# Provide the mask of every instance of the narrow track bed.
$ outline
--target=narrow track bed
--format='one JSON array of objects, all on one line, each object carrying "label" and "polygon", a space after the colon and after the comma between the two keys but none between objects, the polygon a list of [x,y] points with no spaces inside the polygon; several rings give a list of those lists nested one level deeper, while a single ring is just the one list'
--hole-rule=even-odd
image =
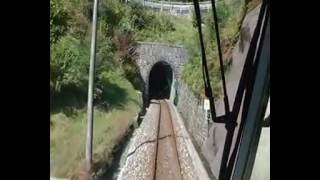
[{"label": "narrow track bed", "polygon": [[160,180],[180,180],[182,179],[179,160],[175,139],[175,135],[173,129],[172,118],[166,101],[160,99],[160,111],[158,135],[156,155],[155,178],[153,179]]}]

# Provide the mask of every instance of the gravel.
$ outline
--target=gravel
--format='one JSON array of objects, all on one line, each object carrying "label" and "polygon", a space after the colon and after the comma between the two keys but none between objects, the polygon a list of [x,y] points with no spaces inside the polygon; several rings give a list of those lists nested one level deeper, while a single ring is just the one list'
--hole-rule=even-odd
[{"label": "gravel", "polygon": [[122,180],[133,179],[131,180],[140,179],[153,179],[154,175],[155,156],[156,150],[157,129],[159,117],[159,104],[155,104],[151,103],[147,112],[143,120],[138,128],[133,135],[132,141],[129,148],[128,155],[126,162],[123,168],[122,168],[118,177],[118,180]]},{"label": "gravel", "polygon": [[[160,104],[156,103],[151,103],[143,120],[139,128],[136,129],[131,140],[129,149],[127,157],[125,164],[119,173],[118,180],[139,180],[145,180],[154,179],[155,167],[156,142],[158,131],[158,125],[160,109]],[[195,158],[197,152],[194,149],[190,154],[190,137],[186,133],[186,131],[183,123],[180,119],[179,121],[173,106],[169,101],[169,109],[172,114],[172,119],[176,143],[179,159],[181,174],[183,180],[190,180],[209,179],[207,174],[204,169],[202,164],[198,157]]]}]

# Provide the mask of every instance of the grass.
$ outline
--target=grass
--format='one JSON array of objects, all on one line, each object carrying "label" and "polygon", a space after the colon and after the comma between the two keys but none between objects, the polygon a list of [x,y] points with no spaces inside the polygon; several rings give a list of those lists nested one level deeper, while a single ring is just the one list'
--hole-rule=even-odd
[{"label": "grass", "polygon": [[[52,125],[50,131],[50,141],[51,145],[50,148],[53,165],[51,171],[51,176],[63,178],[70,178],[81,166],[85,157],[86,127],[86,108],[80,110],[73,116],[67,116],[62,112],[51,114],[51,119]],[[93,145],[94,155],[93,154],[94,162],[98,164],[111,162],[112,158],[111,154],[113,149],[125,134],[131,124],[135,121],[134,117],[139,112],[141,104],[141,97],[128,81],[124,80],[115,82],[117,84],[122,88],[126,90],[128,95],[128,101],[124,103],[122,107],[116,107],[107,111],[97,107],[94,112],[94,143]]]},{"label": "grass", "polygon": [[197,29],[192,26],[191,20],[183,17],[180,17],[170,16],[163,13],[153,13],[163,17],[164,18],[169,19],[174,25],[175,30],[164,32],[166,33],[161,32],[154,28],[149,28],[135,33],[135,39],[138,41],[158,42],[163,43],[169,43],[175,45],[181,45],[185,46],[187,44],[191,44],[195,42],[194,40],[193,40],[196,35],[197,38]]},{"label": "grass", "polygon": [[[94,161],[97,165],[102,163],[107,164],[112,161],[112,152],[114,148],[125,134],[129,127],[135,121],[133,118],[141,109],[141,98],[130,82],[124,78],[123,72],[118,72],[113,69],[112,70],[101,74],[101,86],[104,90],[99,101],[104,102],[95,109],[94,130]],[[53,160],[51,167],[51,176],[66,178],[70,178],[81,166],[85,157],[86,127],[86,105],[75,108],[72,101],[70,106],[59,109],[51,114],[50,143],[51,160]],[[198,95],[204,94],[201,66],[199,40],[197,28],[193,27],[192,20],[186,18],[169,16],[164,14],[154,13],[156,16],[155,23],[151,23],[145,28],[135,31],[133,35],[136,41],[142,41],[166,43],[176,45],[183,46],[187,49],[190,60],[185,67],[183,74],[184,80],[189,87]],[[210,43],[213,45],[206,48],[209,69],[215,96],[219,95],[221,88],[220,82],[218,61],[214,43]],[[226,40],[224,45],[225,49],[230,49],[237,38],[239,31],[238,18],[229,18],[221,32],[221,39]],[[66,94],[62,99],[63,104],[67,102],[67,97],[76,96],[72,98],[80,102],[80,100],[73,90],[70,94]],[[159,21],[161,26],[157,25]],[[203,29],[205,34],[205,27]]]},{"label": "grass", "polygon": [[[193,20],[189,18],[183,17],[170,16],[163,13],[154,13],[158,19],[165,19],[171,22],[174,26],[173,30],[169,31],[160,31],[156,28],[150,27],[134,33],[136,41],[158,42],[181,46],[185,47],[188,52],[189,60],[183,71],[182,79],[191,89],[197,96],[204,97],[204,88],[202,76],[201,58],[200,49],[198,29],[193,26]],[[222,47],[224,63],[224,68],[228,69],[232,62],[232,50],[234,45],[239,37],[241,18],[243,16],[241,13],[241,9],[244,5],[244,1],[240,0],[235,0],[232,4],[228,4],[224,7],[229,7],[229,15],[224,15],[223,23],[220,27],[220,35]],[[221,87],[220,67],[218,59],[218,54],[215,37],[214,30],[211,30],[213,26],[213,21],[211,13],[207,14],[209,19],[211,19],[210,24],[205,16],[205,24],[203,27],[203,34],[206,51],[206,55],[207,59],[211,82],[213,89],[214,96],[218,97],[222,94]]]},{"label": "grass", "polygon": [[135,34],[135,38],[139,41],[155,42],[164,43],[185,47],[188,51],[189,61],[185,66],[183,74],[184,74],[183,79],[188,86],[196,93],[200,92],[203,88],[203,83],[201,71],[199,37],[197,28],[193,26],[191,19],[184,17],[169,16],[163,13],[153,13],[163,18],[163,17],[170,20],[174,25],[174,30],[165,32],[157,31],[157,29],[150,28],[140,31]]}]

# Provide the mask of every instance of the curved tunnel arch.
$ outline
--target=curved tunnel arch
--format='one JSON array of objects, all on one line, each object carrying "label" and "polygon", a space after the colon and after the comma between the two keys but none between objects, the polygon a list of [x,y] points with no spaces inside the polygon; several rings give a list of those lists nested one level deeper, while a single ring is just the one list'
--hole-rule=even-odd
[{"label": "curved tunnel arch", "polygon": [[152,99],[170,99],[171,87],[174,77],[174,73],[173,69],[169,63],[164,61],[159,61],[152,66],[149,73],[148,82],[148,89],[149,101]]},{"label": "curved tunnel arch", "polygon": [[153,43],[139,42],[139,43],[136,49],[137,57],[136,62],[138,66],[143,82],[142,98],[143,106],[144,108],[148,108],[150,104],[149,87],[149,77],[154,66],[163,65],[169,65],[172,70],[172,81],[171,92],[169,100],[173,102],[177,102],[179,91],[180,87],[179,82],[181,79],[182,70],[184,66],[188,61],[188,57],[187,50],[182,47],[163,44]]}]

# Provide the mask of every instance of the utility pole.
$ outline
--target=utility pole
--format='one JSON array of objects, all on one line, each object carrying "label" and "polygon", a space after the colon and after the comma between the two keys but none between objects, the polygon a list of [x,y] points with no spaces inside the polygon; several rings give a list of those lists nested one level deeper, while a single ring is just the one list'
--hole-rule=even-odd
[{"label": "utility pole", "polygon": [[97,28],[96,30],[97,22],[97,18],[98,0],[94,0],[93,14],[92,27],[91,52],[90,50],[90,63],[89,78],[88,89],[87,120],[87,126],[86,147],[86,169],[89,173],[91,170],[92,160],[93,140],[93,122],[94,116],[93,103],[93,99],[94,79],[95,70],[96,46],[96,38]]}]

